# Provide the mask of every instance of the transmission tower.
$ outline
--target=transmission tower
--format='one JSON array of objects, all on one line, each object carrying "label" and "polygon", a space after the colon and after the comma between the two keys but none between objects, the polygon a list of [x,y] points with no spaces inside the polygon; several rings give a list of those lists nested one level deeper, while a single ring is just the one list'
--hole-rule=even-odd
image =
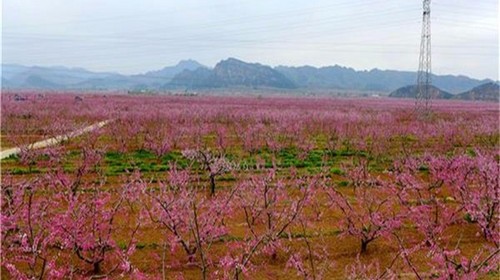
[{"label": "transmission tower", "polygon": [[430,111],[432,94],[431,82],[431,21],[430,17],[431,13],[431,0],[423,0],[423,16],[421,40],[419,63],[417,82],[416,105],[417,111],[428,113]]}]

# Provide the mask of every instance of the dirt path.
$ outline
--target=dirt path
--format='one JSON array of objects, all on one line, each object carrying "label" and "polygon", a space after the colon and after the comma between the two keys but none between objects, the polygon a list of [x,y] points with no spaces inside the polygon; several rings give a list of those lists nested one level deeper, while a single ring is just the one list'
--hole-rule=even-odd
[{"label": "dirt path", "polygon": [[[37,149],[46,147],[56,145],[65,140],[79,136],[85,133],[93,131],[102,127],[103,127],[113,120],[106,120],[86,127],[69,133],[64,135],[60,135],[55,137],[33,143],[28,145],[28,149]],[[15,148],[11,148],[0,152],[0,160],[7,158],[12,155],[17,154],[21,152],[20,146]]]}]

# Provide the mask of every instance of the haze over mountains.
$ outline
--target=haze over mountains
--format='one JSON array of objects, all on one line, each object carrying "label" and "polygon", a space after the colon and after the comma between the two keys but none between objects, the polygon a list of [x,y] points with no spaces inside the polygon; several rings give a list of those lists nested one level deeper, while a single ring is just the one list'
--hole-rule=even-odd
[{"label": "haze over mountains", "polygon": [[[8,64],[2,65],[2,89],[42,89],[67,90],[71,89],[94,90],[98,89],[117,90],[131,90],[148,89],[152,90],[177,89],[211,89],[231,87],[257,89],[273,88],[284,89],[305,89],[309,90],[325,89],[389,92],[415,83],[416,73],[403,71],[373,69],[369,71],[359,71],[338,65],[318,68],[309,66],[295,67],[282,66],[272,67],[256,63],[249,63],[233,58],[220,61],[214,68],[207,67],[193,60],[183,60],[176,65],[157,70],[135,75],[123,75],[118,73],[104,72],[92,72],[81,68],[24,66]],[[473,79],[465,76],[433,75],[433,84],[441,90],[455,94],[466,91],[478,86],[493,81]]]},{"label": "haze over mountains", "polygon": [[35,66],[29,67],[20,65],[6,64],[2,64],[2,88],[23,89],[116,89],[120,90],[131,89],[157,89],[170,82],[173,77],[184,70],[194,70],[204,66],[193,60],[184,60],[173,66],[169,66],[159,70],[136,75],[123,75],[118,73],[106,72],[92,72],[82,68],[54,67],[43,67]]}]

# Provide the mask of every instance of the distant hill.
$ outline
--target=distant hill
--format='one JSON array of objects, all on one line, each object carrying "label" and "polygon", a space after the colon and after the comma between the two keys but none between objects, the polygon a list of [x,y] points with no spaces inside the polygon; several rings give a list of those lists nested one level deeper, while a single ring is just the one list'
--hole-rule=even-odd
[{"label": "distant hill", "polygon": [[195,70],[185,70],[178,74],[168,83],[164,84],[162,88],[168,88],[175,87],[173,88],[183,87],[192,89],[195,88],[211,88],[216,86],[214,80],[214,76],[213,71],[207,68],[199,68]]},{"label": "distant hill", "polygon": [[16,88],[51,89],[62,89],[78,87],[79,84],[87,82],[93,79],[104,80],[108,81],[109,80],[116,79],[116,77],[127,77],[116,73],[99,72],[101,73],[92,72],[81,68],[53,67],[41,67],[37,66],[29,67],[17,65],[2,65],[2,77],[7,83],[2,85],[2,87]]},{"label": "distant hill", "polygon": [[[168,66],[161,69],[140,74],[130,75],[108,72],[93,72],[82,68],[26,66],[11,64],[3,64],[1,81],[3,89],[64,89],[143,90],[154,90],[172,88],[217,88],[232,87],[292,89],[297,88],[305,90],[343,90],[391,92],[401,87],[414,83],[416,76],[415,72],[373,69],[369,71],[358,71],[354,69],[336,65],[318,68],[310,66],[292,67],[284,66],[272,67],[256,63],[249,63],[232,58],[220,61],[212,70],[193,60],[184,60],[173,66]],[[433,85],[447,92],[455,94],[466,91],[492,81],[488,80],[478,80],[463,76],[441,76],[433,75]]]},{"label": "distant hill", "polygon": [[[398,89],[394,91],[389,94],[389,97],[398,98],[416,98],[418,90],[418,86],[416,85],[409,85],[411,86],[406,86]],[[431,86],[431,94],[433,99],[450,99],[454,97],[454,95],[448,92],[442,90],[434,86]]]},{"label": "distant hill", "polygon": [[53,89],[57,88],[57,84],[47,80],[38,75],[30,75],[25,78],[24,84],[27,86],[35,88],[46,89]]},{"label": "distant hill", "polygon": [[175,75],[187,69],[191,70],[204,66],[193,60],[180,61],[177,65],[163,68],[157,71],[151,71],[144,74],[132,75],[129,76],[116,73],[102,72],[94,72],[79,68],[55,67],[43,67],[35,66],[29,67],[20,65],[6,64],[2,65],[2,88],[43,89],[126,89],[149,88],[158,88],[162,85],[169,82]]},{"label": "distant hill", "polygon": [[[414,84],[417,76],[415,72],[384,70],[375,69],[368,71],[357,71],[353,69],[336,65],[325,67],[317,68],[309,66],[295,67],[278,66],[275,69],[282,73],[301,88],[322,89],[342,89],[378,91],[384,91],[389,92],[410,84]],[[446,91],[454,93],[459,93],[489,81],[490,80],[479,80],[473,79],[463,76],[452,76],[450,75],[442,76],[432,75],[434,85]]]},{"label": "distant hill", "polygon": [[221,87],[232,86],[241,86],[263,87],[286,88],[296,88],[296,85],[282,74],[270,67],[257,63],[247,63],[233,58],[229,58],[218,63],[213,70],[216,79]]},{"label": "distant hill", "polygon": [[184,71],[188,70],[193,71],[199,68],[203,68],[207,69],[207,67],[193,60],[181,60],[177,65],[165,67],[159,70],[146,72],[145,74],[134,75],[130,76],[135,85],[131,88],[136,89],[158,89],[167,83],[168,83],[178,74]]},{"label": "distant hill", "polygon": [[282,74],[271,67],[256,63],[247,63],[237,59],[230,58],[220,62],[211,70],[199,68],[193,71],[186,70],[175,76],[167,86],[194,88],[200,88],[205,87],[212,88],[235,87],[243,87],[264,88],[266,87],[291,89],[296,88],[296,85]]},{"label": "distant hill", "polygon": [[[432,86],[432,95],[434,99],[447,99],[466,100],[489,101],[493,101],[500,102],[500,89],[498,83],[489,82],[476,87],[468,91],[458,94],[452,94],[442,90],[437,87]],[[388,97],[399,98],[415,98],[417,91],[417,85],[410,85],[398,89],[390,93]]]},{"label": "distant hill", "polygon": [[[151,77],[160,77],[166,79],[171,79],[176,75],[180,73],[185,70],[188,70],[193,71],[199,68],[207,68],[207,67],[201,64],[196,61],[192,60],[188,59],[190,60],[181,60],[177,65],[173,66],[168,66],[156,71],[150,71],[144,74],[142,76]],[[140,74],[136,76],[141,76]]]},{"label": "distant hill", "polygon": [[454,96],[453,99],[468,100],[491,101],[500,101],[500,87],[498,83],[490,82],[479,86],[472,89]]}]

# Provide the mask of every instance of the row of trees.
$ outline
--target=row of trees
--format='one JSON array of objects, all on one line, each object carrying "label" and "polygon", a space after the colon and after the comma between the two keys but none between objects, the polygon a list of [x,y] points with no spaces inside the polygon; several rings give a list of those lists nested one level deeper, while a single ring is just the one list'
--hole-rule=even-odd
[{"label": "row of trees", "polygon": [[[334,238],[315,225],[323,221],[335,221],[329,228],[339,230],[340,237],[349,236],[359,241],[359,251],[352,254],[366,255],[374,241],[381,239],[397,244],[397,248],[388,248],[394,259],[387,267],[356,261],[346,272],[346,276],[354,279],[389,278],[402,273],[411,273],[420,280],[433,275],[441,279],[473,279],[479,275],[498,269],[500,238],[498,226],[500,206],[499,165],[495,157],[477,151],[475,156],[405,158],[396,162],[384,178],[371,176],[362,161],[349,172],[350,183],[348,187],[337,187],[326,171],[313,176],[302,176],[292,170],[285,176],[278,176],[276,167],[265,169],[257,163],[249,179],[242,178],[229,186],[216,188],[217,175],[238,169],[236,164],[208,150],[185,150],[183,155],[196,164],[182,170],[172,163],[166,175],[151,181],[137,170],[124,176],[119,184],[109,184],[101,169],[103,150],[89,148],[88,142],[82,149],[80,165],[72,172],[63,168],[64,149],[58,148],[26,152],[35,154],[22,156],[49,170],[42,175],[19,180],[7,175],[2,178],[2,265],[12,277],[19,279],[46,279],[90,277],[97,278],[127,274],[136,279],[157,277],[165,279],[173,259],[185,254],[185,265],[198,267],[203,279],[221,278],[236,279],[252,274],[265,259],[290,258],[287,265],[305,279],[319,279],[326,276],[331,268],[329,251],[320,248],[327,238]],[[160,233],[154,243],[161,247],[161,274],[144,276],[132,260],[138,242],[153,230]],[[480,248],[465,252],[455,229],[463,224],[470,224],[484,239]],[[430,267],[415,261],[420,255],[432,259]],[[199,172],[208,180],[209,184],[200,181]],[[227,248],[221,253],[221,243]]]},{"label": "row of trees", "polygon": [[[498,269],[499,253],[498,110],[497,105],[461,103],[438,103],[432,121],[415,120],[405,109],[413,106],[412,102],[369,100],[213,98],[90,96],[78,103],[71,95],[31,96],[21,102],[2,96],[2,145],[21,146],[32,141],[66,133],[101,120],[115,120],[106,127],[58,147],[34,151],[25,146],[18,159],[2,163],[1,231],[2,235],[2,269],[15,279],[38,279],[119,277],[165,279],[176,269],[199,270],[200,277],[235,279],[256,275],[268,264],[282,264],[305,279],[327,278],[341,268],[333,261],[340,252],[328,246],[337,240],[356,241],[356,248],[349,252],[352,262],[346,269],[344,277],[354,279],[379,279],[403,277],[409,273],[416,278],[471,279]],[[180,150],[182,163],[169,160],[169,171],[152,174],[131,168],[116,176],[106,176],[108,152],[131,155],[139,150],[149,150],[162,164]],[[275,157],[288,149],[294,149],[300,161],[319,151],[324,156],[319,169],[304,175],[304,170],[280,169],[280,162],[263,162],[260,153]],[[370,253],[380,248],[387,251],[389,261],[369,262]],[[343,183],[333,177],[329,163],[341,161]],[[159,264],[158,271],[144,268],[144,263]],[[23,175],[9,174],[19,167],[27,169]],[[372,169],[374,163],[384,168],[375,175]],[[219,180],[229,173],[232,180]],[[422,258],[433,261],[427,266]]]},{"label": "row of trees", "polygon": [[[113,137],[108,140],[113,149],[122,152],[132,152],[138,149],[147,149],[160,157],[173,150],[191,149],[206,146],[226,152],[231,152],[243,150],[248,153],[256,153],[264,149],[275,153],[287,148],[295,148],[301,156],[305,156],[313,149],[328,151],[344,150],[348,152],[369,150],[375,154],[392,154],[411,153],[423,150],[435,153],[447,153],[470,146],[495,147],[498,141],[498,108],[493,104],[437,103],[435,120],[426,122],[414,119],[410,113],[413,103],[400,101],[385,102],[373,100],[286,99],[278,98],[263,100],[248,98],[198,98],[164,97],[90,96],[80,103],[75,103],[73,95],[48,95],[41,100],[31,96],[27,102],[10,101],[7,95],[2,97],[2,114],[1,127],[4,143],[17,146],[30,143],[34,140],[52,137],[104,120],[117,120],[106,128]],[[24,138],[27,134],[38,138]]]}]

